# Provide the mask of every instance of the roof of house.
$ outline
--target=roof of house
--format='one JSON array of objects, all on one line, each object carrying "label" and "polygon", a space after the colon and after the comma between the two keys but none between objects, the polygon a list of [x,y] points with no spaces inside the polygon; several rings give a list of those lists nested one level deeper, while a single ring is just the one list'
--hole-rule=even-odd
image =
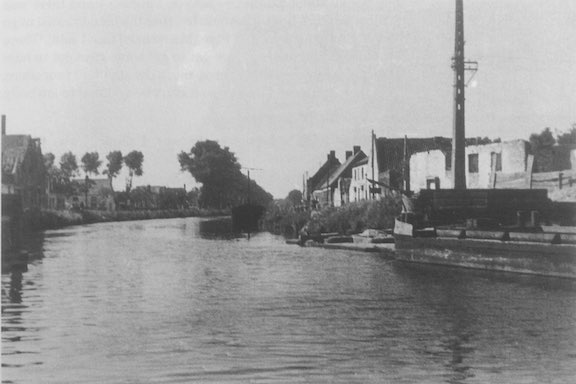
[{"label": "roof of house", "polygon": [[135,189],[147,191],[149,191],[152,193],[159,194],[167,187],[162,186],[144,185],[142,186],[138,186],[133,189]]},{"label": "roof of house", "polygon": [[[111,180],[107,178],[89,178],[90,184],[90,188],[89,193],[96,193],[102,190],[112,190]],[[77,178],[72,180],[78,183],[81,184],[85,182],[85,178]]]},{"label": "roof of house", "polygon": [[111,182],[111,180],[107,178],[101,178],[97,179],[89,179],[94,182],[93,186],[92,188],[96,190],[105,189],[112,189]]},{"label": "roof of house", "polygon": [[361,159],[357,162],[354,163],[352,167],[355,167],[364,165],[368,164],[369,158],[366,156],[365,158]]},{"label": "roof of house", "polygon": [[331,173],[329,178],[328,185],[332,186],[337,183],[339,178],[344,177],[351,177],[352,168],[356,166],[361,165],[360,163],[367,163],[368,159],[367,155],[363,151],[359,150],[356,154],[351,155],[347,160]]},{"label": "roof of house", "polygon": [[443,137],[421,138],[394,138],[392,139],[383,137],[376,139],[376,147],[379,171],[382,172],[391,169],[396,169],[401,168],[404,160],[404,147],[406,142],[406,156],[409,158],[413,153],[422,152],[439,149],[443,151],[451,151],[451,139]]},{"label": "roof of house", "polygon": [[32,139],[30,135],[2,135],[2,173],[4,174],[11,175],[16,174],[18,167],[23,161],[25,157]]},{"label": "roof of house", "polygon": [[341,164],[337,158],[331,154],[328,157],[326,161],[312,177],[308,179],[308,183],[309,191],[311,192],[315,190],[325,188],[326,183],[328,175],[332,174]]}]

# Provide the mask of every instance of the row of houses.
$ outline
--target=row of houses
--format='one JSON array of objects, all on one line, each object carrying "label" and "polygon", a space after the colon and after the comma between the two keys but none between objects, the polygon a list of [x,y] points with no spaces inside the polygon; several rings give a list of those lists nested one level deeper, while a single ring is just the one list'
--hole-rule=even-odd
[{"label": "row of houses", "polygon": [[[416,138],[377,138],[373,136],[371,148],[368,155],[358,146],[354,146],[352,151],[346,151],[343,163],[339,161],[334,151],[330,151],[325,162],[311,177],[306,179],[304,197],[314,206],[340,206],[346,203],[372,199],[379,199],[395,191],[410,191],[417,192],[423,189],[453,189],[452,168],[452,139],[444,137]],[[530,143],[524,140],[517,140],[479,144],[476,139],[467,140],[465,162],[467,188],[472,189],[499,188],[545,188],[552,191],[571,185],[576,178],[576,146],[556,145],[544,153],[532,153]],[[534,173],[535,164],[539,164],[539,169],[546,172]]]}]

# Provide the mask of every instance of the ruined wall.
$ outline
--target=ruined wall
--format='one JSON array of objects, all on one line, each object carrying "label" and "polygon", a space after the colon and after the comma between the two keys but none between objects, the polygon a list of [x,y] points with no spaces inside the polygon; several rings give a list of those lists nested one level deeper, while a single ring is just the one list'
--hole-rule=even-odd
[{"label": "ruined wall", "polygon": [[[466,179],[467,188],[493,188],[495,176],[498,181],[498,175],[526,172],[528,149],[527,142],[523,140],[515,140],[502,143],[494,143],[485,145],[467,146],[465,159]],[[441,189],[447,189],[452,188],[451,171],[446,169],[446,155],[440,150],[415,153],[410,159],[410,170],[411,186],[414,191],[427,188],[428,181],[437,177]],[[499,165],[496,174],[492,176],[492,163],[498,161]],[[477,158],[477,167],[470,165],[471,156]]]},{"label": "ruined wall", "polygon": [[411,189],[417,191],[427,188],[427,180],[438,178],[440,188],[445,189],[452,188],[453,186],[449,170],[446,170],[446,155],[440,150],[433,150],[426,152],[422,152],[414,154],[410,157],[410,171]]}]

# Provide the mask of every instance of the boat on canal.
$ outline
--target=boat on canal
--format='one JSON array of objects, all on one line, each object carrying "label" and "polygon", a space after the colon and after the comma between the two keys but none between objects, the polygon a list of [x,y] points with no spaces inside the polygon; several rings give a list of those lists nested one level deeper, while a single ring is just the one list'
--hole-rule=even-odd
[{"label": "boat on canal", "polygon": [[576,227],[541,225],[549,220],[547,190],[498,190],[494,189],[472,190],[448,190],[423,190],[412,200],[414,210],[403,212],[396,220],[394,229],[395,247],[395,259],[402,261],[442,265],[570,278],[576,278]]},{"label": "boat on canal", "polygon": [[259,223],[266,209],[262,206],[257,204],[248,203],[232,208],[231,212],[232,216],[232,224],[234,229],[238,231],[245,232],[254,232],[258,231],[259,227]]}]

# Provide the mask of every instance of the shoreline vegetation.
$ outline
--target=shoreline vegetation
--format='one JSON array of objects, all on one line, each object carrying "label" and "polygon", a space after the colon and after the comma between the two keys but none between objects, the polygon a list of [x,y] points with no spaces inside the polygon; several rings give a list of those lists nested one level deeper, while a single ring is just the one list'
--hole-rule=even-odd
[{"label": "shoreline vegetation", "polygon": [[[393,227],[394,219],[401,211],[401,200],[397,195],[380,200],[355,202],[339,207],[330,207],[319,210],[305,210],[284,200],[276,201],[269,206],[264,214],[261,223],[262,230],[290,238],[297,237],[300,230],[304,228],[310,233],[333,232],[344,234],[350,234],[362,232],[366,229],[388,229]],[[61,228],[71,226],[107,222],[194,217],[209,217],[230,216],[230,210],[224,209],[206,209],[194,207],[183,209],[102,211],[96,210],[39,210],[26,212],[22,218],[23,227],[28,230],[37,231]]]},{"label": "shoreline vegetation", "polygon": [[283,235],[288,238],[295,238],[304,227],[308,234],[317,234],[331,232],[348,235],[361,232],[367,229],[377,229],[381,230],[393,228],[395,218],[400,214],[402,205],[400,196],[393,195],[380,200],[370,200],[350,203],[339,207],[330,207],[320,210],[305,211],[285,200],[277,202],[267,211],[263,219],[263,229],[277,235]]},{"label": "shoreline vegetation", "polygon": [[22,226],[28,230],[37,231],[61,228],[71,226],[97,223],[160,219],[192,217],[213,217],[230,215],[229,210],[222,209],[203,209],[195,207],[183,209],[145,210],[129,210],[109,211],[87,210],[51,210],[31,211],[24,214]]},{"label": "shoreline vegetation", "polygon": [[[343,206],[309,210],[304,209],[302,205],[294,204],[287,200],[276,200],[268,206],[261,220],[261,230],[289,238],[296,238],[303,229],[309,234],[336,233],[343,235],[349,235],[362,232],[367,229],[388,230],[393,228],[395,219],[400,213],[402,209],[401,195],[392,195],[380,200],[369,200],[349,203]],[[21,223],[24,230],[38,231],[61,228],[69,226],[90,224],[97,223],[193,217],[213,218],[231,215],[231,211],[227,209],[204,208],[193,207],[182,209],[119,210],[115,211],[85,210],[36,210],[27,212],[23,214]],[[554,224],[567,225],[573,225],[576,214],[573,203],[557,202],[551,202],[551,212],[556,219]]]}]

